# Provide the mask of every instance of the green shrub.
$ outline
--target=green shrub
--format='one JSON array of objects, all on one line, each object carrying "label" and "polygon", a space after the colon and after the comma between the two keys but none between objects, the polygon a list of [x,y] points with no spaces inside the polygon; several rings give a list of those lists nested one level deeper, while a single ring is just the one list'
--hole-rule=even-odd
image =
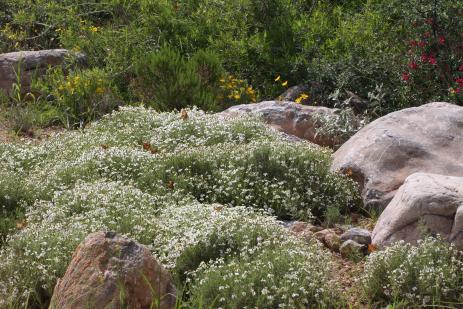
[{"label": "green shrub", "polygon": [[191,59],[187,60],[182,57],[179,53],[169,48],[163,48],[158,52],[149,54],[139,58],[135,65],[135,76],[134,81],[136,92],[143,101],[159,110],[171,110],[175,109],[179,110],[186,107],[197,106],[205,110],[218,110],[217,105],[219,82],[223,73],[223,69],[217,57],[212,53],[205,51],[199,51],[193,55]]},{"label": "green shrub", "polygon": [[328,307],[336,308],[340,298],[326,280],[328,269],[323,269],[318,265],[328,265],[329,258],[326,254],[322,254],[316,249],[316,245],[305,247],[295,242],[272,243],[271,241],[264,241],[263,248],[257,251],[254,247],[247,248],[240,255],[229,261],[219,260],[210,265],[202,264],[194,274],[190,302],[192,307],[196,307],[201,304],[207,308],[214,307],[239,308],[248,307],[273,308]]},{"label": "green shrub", "polygon": [[375,252],[368,257],[365,267],[365,273],[362,280],[365,294],[369,301],[396,302],[404,302],[411,305],[431,305],[436,306],[448,304],[463,304],[463,276],[461,270],[463,266],[462,254],[454,247],[437,238],[428,237],[414,246],[399,242],[381,251]]},{"label": "green shrub", "polygon": [[56,116],[61,124],[68,128],[82,127],[86,124],[113,110],[120,104],[120,100],[117,89],[113,85],[107,73],[100,69],[80,70],[72,71],[65,75],[62,68],[57,69],[53,69],[34,86],[41,91],[42,95],[41,100],[47,100],[50,105],[55,109]]}]

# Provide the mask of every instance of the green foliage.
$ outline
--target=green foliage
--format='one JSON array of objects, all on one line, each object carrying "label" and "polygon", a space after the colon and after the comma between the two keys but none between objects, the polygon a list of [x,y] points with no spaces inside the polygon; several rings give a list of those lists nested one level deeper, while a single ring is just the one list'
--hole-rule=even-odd
[{"label": "green foliage", "polygon": [[[215,0],[201,1],[184,0],[180,1],[87,1],[84,6],[74,1],[48,1],[4,0],[6,9],[1,20],[2,51],[61,47],[84,52],[90,65],[99,67],[110,73],[113,82],[126,101],[133,101],[140,97],[164,109],[194,104],[213,109],[222,108],[234,103],[250,102],[252,96],[226,101],[230,93],[218,95],[227,102],[218,104],[217,80],[198,81],[194,60],[188,65],[196,53],[203,53],[209,72],[218,72],[219,63],[231,75],[243,80],[245,85],[254,85],[256,91],[265,99],[276,97],[283,90],[272,82],[276,75],[284,76],[289,86],[310,81],[318,82],[322,86],[315,103],[331,106],[333,102],[327,99],[330,93],[339,90],[343,101],[349,97],[348,90],[366,99],[380,84],[385,95],[381,105],[370,104],[367,108],[369,115],[374,118],[397,109],[439,100],[461,103],[461,54],[461,1],[439,0],[378,1],[374,0],[328,1],[302,1],[276,0],[266,1],[246,0],[224,1]],[[163,81],[152,81],[150,90],[145,84],[151,80],[147,75],[154,67],[146,68],[142,65],[150,62],[150,58],[162,58],[168,48],[178,54],[166,60],[162,69],[169,72],[183,66],[183,74],[176,74],[174,88],[184,97],[176,98],[162,86]],[[426,47],[410,47],[410,41],[425,41]],[[139,64],[139,70],[147,70],[136,79],[134,62]],[[154,98],[153,90],[163,92],[164,99]],[[161,51],[160,55],[146,58],[145,55]],[[421,63],[421,53],[426,53],[427,61]],[[198,87],[202,90],[194,90],[190,97],[185,94]],[[402,80],[402,73],[406,74],[407,81]],[[425,24],[428,19],[434,20],[431,24]],[[146,97],[142,87],[147,89]]]},{"label": "green foliage", "polygon": [[242,252],[240,256],[226,262],[220,260],[211,265],[200,267],[194,275],[195,281],[191,289],[191,303],[194,308],[199,302],[208,307],[220,307],[241,308],[245,306],[268,308],[286,307],[295,308],[308,306],[319,307],[335,307],[339,297],[333,293],[333,290],[327,289],[326,273],[316,265],[328,263],[328,256],[323,254],[316,256],[315,244],[310,249],[306,248],[285,247],[295,244],[284,243],[269,243],[262,245],[262,249]]},{"label": "green foliage", "polygon": [[453,246],[438,238],[429,237],[414,246],[399,242],[381,251],[376,252],[368,257],[365,267],[365,273],[362,281],[365,295],[370,301],[393,302],[404,302],[411,305],[423,304],[437,306],[441,305],[463,303],[463,277],[461,271],[463,260],[461,253]]},{"label": "green foliage", "polygon": [[[50,296],[57,279],[62,276],[76,246],[88,233],[103,230],[112,230],[129,236],[150,247],[159,260],[173,273],[179,287],[184,285],[187,290],[198,282],[193,273],[205,263],[220,261],[222,267],[228,267],[228,261],[247,255],[255,262],[275,261],[275,279],[292,268],[312,276],[291,276],[271,281],[272,285],[260,284],[261,289],[277,286],[279,298],[268,303],[290,298],[285,286],[309,284],[310,288],[294,301],[298,304],[328,303],[326,267],[318,266],[328,262],[317,246],[306,244],[290,235],[268,212],[274,213],[281,218],[308,218],[323,216],[324,207],[339,207],[343,212],[357,207],[358,195],[354,183],[343,176],[329,172],[330,153],[326,150],[284,141],[280,135],[252,116],[225,121],[217,115],[209,115],[196,110],[186,110],[182,113],[159,113],[141,108],[131,107],[107,116],[86,130],[68,132],[37,145],[2,145],[0,153],[0,185],[4,213],[11,219],[2,228],[2,237],[7,239],[0,251],[0,299],[14,307],[28,299],[31,304],[44,304]],[[187,294],[185,302],[205,296],[201,289],[195,294]],[[26,209],[25,222],[21,215],[14,217],[15,212]],[[251,265],[257,279],[265,274]],[[324,297],[315,299],[317,293]]]},{"label": "green foliage", "polygon": [[179,110],[183,108],[195,105],[205,110],[218,110],[217,102],[218,98],[219,82],[223,73],[223,69],[216,55],[210,52],[201,50],[196,53],[188,60],[184,59],[179,53],[169,48],[163,48],[159,52],[149,54],[139,58],[134,65],[135,67],[135,74],[134,81],[136,94],[149,105],[154,107],[159,110],[171,110],[175,109]]},{"label": "green foliage", "polygon": [[55,116],[62,125],[68,128],[82,127],[89,122],[94,120],[115,109],[116,106],[120,104],[120,99],[118,95],[118,91],[113,85],[108,75],[105,71],[99,69],[81,70],[75,70],[66,75],[62,68],[57,68],[49,71],[35,86],[42,94],[40,98],[39,103],[50,106],[54,111],[50,116]]}]

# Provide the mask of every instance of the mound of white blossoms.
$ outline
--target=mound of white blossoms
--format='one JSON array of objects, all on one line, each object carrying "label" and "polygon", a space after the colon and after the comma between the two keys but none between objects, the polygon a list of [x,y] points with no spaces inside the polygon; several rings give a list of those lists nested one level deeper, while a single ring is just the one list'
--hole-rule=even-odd
[{"label": "mound of white blossoms", "polygon": [[[5,216],[24,212],[20,230],[10,230],[5,243],[0,248],[0,307],[16,307],[46,305],[57,279],[62,276],[77,245],[91,232],[111,230],[128,236],[148,246],[156,257],[172,272],[178,287],[184,290],[183,300],[193,305],[196,301],[208,306],[273,307],[297,307],[316,304],[327,305],[337,300],[328,284],[327,274],[329,258],[317,245],[304,243],[290,235],[276,219],[321,218],[328,207],[338,207],[345,212],[357,206],[358,198],[354,184],[345,177],[329,172],[330,152],[302,143],[289,142],[256,118],[246,117],[227,120],[195,110],[187,110],[188,118],[182,117],[177,113],[161,113],[141,108],[125,108],[106,117],[85,130],[60,134],[39,145],[0,145],[0,205]],[[211,298],[207,295],[222,295],[218,298]],[[224,299],[230,299],[230,304],[224,304]]]}]

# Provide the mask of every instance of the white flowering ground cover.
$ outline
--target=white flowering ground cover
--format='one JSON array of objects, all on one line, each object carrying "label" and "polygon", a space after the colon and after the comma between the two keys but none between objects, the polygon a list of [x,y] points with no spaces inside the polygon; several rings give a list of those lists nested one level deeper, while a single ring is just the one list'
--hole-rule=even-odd
[{"label": "white flowering ground cover", "polygon": [[452,245],[447,244],[438,237],[427,237],[415,246],[402,242],[398,242],[382,251],[373,253],[366,262],[362,283],[365,295],[370,299],[401,303],[405,306],[459,308],[463,307],[463,254]]},{"label": "white flowering ground cover", "polygon": [[328,284],[329,256],[316,244],[308,244],[294,237],[281,226],[277,219],[303,219],[322,220],[327,207],[337,207],[344,213],[356,209],[359,200],[355,184],[343,176],[329,172],[330,152],[307,144],[290,142],[255,118],[247,117],[226,120],[191,109],[182,117],[177,113],[158,113],[151,110],[131,107],[109,115],[85,130],[63,133],[39,145],[7,144],[0,145],[0,201],[2,220],[0,252],[0,308],[46,307],[57,279],[62,276],[76,247],[89,232],[111,230],[128,236],[148,246],[159,260],[172,274],[185,302],[192,307],[261,308],[314,306],[333,307],[340,301],[334,289]]}]

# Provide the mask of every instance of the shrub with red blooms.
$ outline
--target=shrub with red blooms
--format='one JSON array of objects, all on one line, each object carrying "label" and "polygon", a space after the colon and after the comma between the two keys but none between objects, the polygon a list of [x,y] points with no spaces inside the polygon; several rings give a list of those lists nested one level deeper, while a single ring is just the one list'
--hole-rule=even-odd
[{"label": "shrub with red blooms", "polygon": [[424,98],[434,98],[447,99],[456,103],[463,103],[463,4],[459,1],[461,5],[447,5],[448,0],[434,0],[430,1],[418,1],[416,6],[412,6],[408,30],[409,39],[401,78],[406,87],[413,93],[419,93]]}]

